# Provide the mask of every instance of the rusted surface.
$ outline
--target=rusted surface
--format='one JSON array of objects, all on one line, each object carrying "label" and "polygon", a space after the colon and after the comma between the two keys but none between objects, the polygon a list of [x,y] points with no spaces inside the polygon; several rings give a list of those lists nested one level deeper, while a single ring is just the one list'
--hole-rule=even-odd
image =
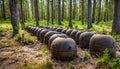
[{"label": "rusted surface", "polygon": [[68,29],[66,32],[66,33],[69,37],[72,31],[72,29]]},{"label": "rusted surface", "polygon": [[76,45],[77,44],[79,44],[79,40],[80,36],[83,32],[84,31],[78,31],[75,36]]},{"label": "rusted surface", "polygon": [[51,45],[51,53],[53,58],[60,60],[67,60],[72,59],[76,56],[77,52],[76,44],[74,40],[70,38],[64,38],[58,37],[54,40],[53,41]]},{"label": "rusted surface", "polygon": [[49,40],[48,46],[50,49],[52,41],[56,38],[59,37],[63,37],[64,38],[69,37],[65,34],[55,34],[51,36]]},{"label": "rusted surface", "polygon": [[81,34],[79,40],[79,46],[82,48],[89,48],[89,44],[90,38],[95,34],[91,32],[85,32]]},{"label": "rusted surface", "polygon": [[90,51],[91,55],[93,55],[102,54],[105,49],[108,49],[111,56],[114,56],[116,51],[116,41],[109,35],[96,34],[93,36],[92,37],[90,40]]},{"label": "rusted surface", "polygon": [[71,38],[75,40],[76,34],[78,31],[79,30],[73,30],[70,35]]},{"label": "rusted surface", "polygon": [[44,37],[44,41],[46,45],[47,44],[48,46],[48,42],[50,38],[53,34],[58,33],[54,31],[50,31],[46,33]]}]

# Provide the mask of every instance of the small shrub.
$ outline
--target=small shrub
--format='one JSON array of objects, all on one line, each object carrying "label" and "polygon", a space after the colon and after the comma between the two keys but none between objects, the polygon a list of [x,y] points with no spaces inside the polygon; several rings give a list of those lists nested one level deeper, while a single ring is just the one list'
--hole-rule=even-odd
[{"label": "small shrub", "polygon": [[120,58],[115,58],[117,59],[113,59],[110,63],[111,68],[114,69],[120,69]]},{"label": "small shrub", "polygon": [[14,39],[21,43],[25,43],[26,44],[30,43],[34,43],[35,39],[35,37],[30,35],[30,34],[23,30],[20,30],[20,33],[16,35],[16,37]]},{"label": "small shrub", "polygon": [[84,58],[89,58],[90,56],[89,52],[86,50],[84,52]]}]

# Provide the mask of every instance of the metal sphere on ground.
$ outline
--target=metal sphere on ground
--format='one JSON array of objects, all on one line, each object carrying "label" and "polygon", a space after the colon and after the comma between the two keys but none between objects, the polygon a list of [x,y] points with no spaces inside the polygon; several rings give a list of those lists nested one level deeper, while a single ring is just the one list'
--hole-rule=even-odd
[{"label": "metal sphere on ground", "polygon": [[51,30],[45,29],[41,31],[38,38],[39,38],[42,43],[43,43],[45,34]]},{"label": "metal sphere on ground", "polygon": [[39,27],[35,27],[37,28],[33,31],[33,35],[35,35],[36,37],[37,33],[38,29],[39,31]]},{"label": "metal sphere on ground", "polygon": [[50,38],[53,34],[58,33],[55,31],[50,31],[46,33],[44,37],[44,41],[46,45],[47,44],[48,46],[48,42]]},{"label": "metal sphere on ground", "polygon": [[40,33],[43,29],[44,28],[40,28],[37,32],[37,34],[36,35],[38,40],[39,40],[40,34]]},{"label": "metal sphere on ground", "polygon": [[70,35],[73,30],[74,29],[67,29],[66,33],[69,37]]},{"label": "metal sphere on ground", "polygon": [[82,31],[78,31],[75,36],[75,40],[77,45],[79,44],[79,38],[82,33],[84,32]]},{"label": "metal sphere on ground", "polygon": [[79,40],[79,46],[82,48],[89,48],[89,44],[90,38],[95,34],[91,32],[84,32],[80,35]]},{"label": "metal sphere on ground", "polygon": [[56,31],[58,32],[60,32],[64,29],[62,28],[57,28]]},{"label": "metal sphere on ground", "polygon": [[68,36],[65,34],[55,34],[51,36],[48,43],[48,48],[50,49],[52,41],[56,38],[59,37],[67,38]]},{"label": "metal sphere on ground", "polygon": [[77,30],[73,30],[70,35],[70,37],[74,39],[75,41],[76,33],[79,31]]},{"label": "metal sphere on ground", "polygon": [[61,32],[61,33],[66,34],[67,29],[63,29]]},{"label": "metal sphere on ground", "polygon": [[53,58],[60,60],[70,60],[74,58],[77,54],[77,50],[75,41],[73,39],[69,38],[56,37],[58,38],[54,39],[51,45],[51,50],[50,48],[52,57]]},{"label": "metal sphere on ground", "polygon": [[116,52],[116,43],[114,38],[109,35],[96,34],[95,36],[94,34],[90,40],[90,51],[91,55],[94,55],[103,54],[103,52],[106,48],[108,50],[111,57],[114,57]]}]

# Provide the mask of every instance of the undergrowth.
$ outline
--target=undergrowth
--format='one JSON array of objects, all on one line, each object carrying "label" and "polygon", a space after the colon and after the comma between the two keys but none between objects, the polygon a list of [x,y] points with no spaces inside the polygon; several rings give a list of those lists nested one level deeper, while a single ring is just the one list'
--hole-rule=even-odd
[{"label": "undergrowth", "polygon": [[120,69],[120,58],[115,58],[111,59],[109,53],[109,52],[106,48],[105,51],[104,50],[103,55],[98,58],[97,59],[97,67],[100,68],[104,68],[107,69],[105,68],[110,69],[108,68],[115,69]]}]

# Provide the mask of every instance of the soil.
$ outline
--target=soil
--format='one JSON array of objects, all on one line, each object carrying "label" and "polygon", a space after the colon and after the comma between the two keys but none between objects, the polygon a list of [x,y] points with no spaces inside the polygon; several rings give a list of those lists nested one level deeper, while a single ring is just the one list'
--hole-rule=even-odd
[{"label": "soil", "polygon": [[[5,44],[0,44],[0,69],[22,69],[22,67],[26,66],[32,63],[34,65],[40,64],[43,60],[44,62],[44,57],[40,56],[39,57],[35,55],[37,55],[37,52],[39,52],[41,48],[42,45],[43,44],[38,41],[37,42],[37,38],[36,41],[33,43],[31,43],[26,45],[16,42],[12,42],[11,38],[12,32],[13,31],[9,30],[7,31],[0,31],[0,43],[4,43]],[[77,53],[78,55],[74,60],[70,61],[60,61],[49,58],[54,62],[54,64],[52,68],[55,69],[95,69],[96,67],[96,58],[90,57],[85,58],[84,56],[84,52],[85,50],[78,48]],[[120,58],[120,41],[117,41],[117,53],[116,51],[117,55],[116,56]]]}]

